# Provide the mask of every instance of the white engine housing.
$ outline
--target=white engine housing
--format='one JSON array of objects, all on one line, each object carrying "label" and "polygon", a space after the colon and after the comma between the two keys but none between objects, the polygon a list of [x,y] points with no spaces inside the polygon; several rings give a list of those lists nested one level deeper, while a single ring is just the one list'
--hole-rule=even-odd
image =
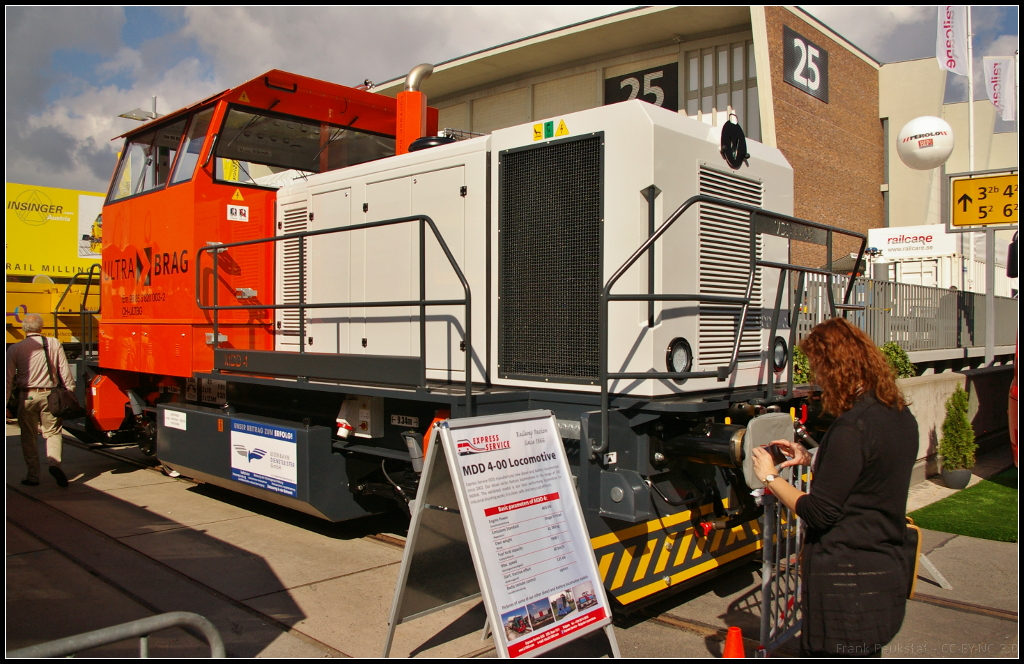
[{"label": "white engine housing", "polygon": [[[793,171],[779,151],[749,140],[747,165],[734,172],[720,155],[720,129],[636,100],[552,118],[545,137],[544,121],[498,130],[494,134],[320,174],[278,192],[278,234],[335,227],[422,214],[432,217],[468,281],[472,292],[473,382],[597,392],[597,297],[605,282],[649,236],[648,204],[642,192],[653,184],[661,191],[654,201],[656,227],[691,195],[707,194],[789,215],[793,213]],[[409,224],[306,238],[306,303],[419,299],[419,226]],[[748,215],[707,206],[693,206],[655,246],[654,292],[743,296],[748,280]],[[646,302],[611,302],[609,311],[608,370],[614,372],[666,371],[666,351],[675,338],[686,338],[694,354],[694,371],[713,370],[729,361],[738,309],[726,312],[693,303],[655,303],[655,327],[649,327]],[[306,310],[306,349],[311,352],[419,356],[419,309],[411,307]],[[758,277],[752,306],[737,371],[724,384],[711,377],[683,382],[657,379],[611,381],[611,392],[650,397],[758,384],[766,379],[770,307],[774,306],[777,272],[771,269]],[[428,307],[426,353],[427,379],[463,381],[465,314],[463,306]],[[428,229],[425,266],[427,299],[461,299],[463,288]],[[278,242],[275,297],[277,303],[298,303],[298,242]],[[298,311],[278,309],[275,325],[277,351],[298,351]],[[613,293],[648,293],[648,261],[645,255],[621,277]],[[764,260],[788,262],[788,241],[766,234],[758,247]]]}]

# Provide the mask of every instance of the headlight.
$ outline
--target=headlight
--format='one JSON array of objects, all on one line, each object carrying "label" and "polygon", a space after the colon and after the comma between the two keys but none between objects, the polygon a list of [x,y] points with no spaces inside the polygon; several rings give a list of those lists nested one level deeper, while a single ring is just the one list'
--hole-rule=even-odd
[{"label": "headlight", "polygon": [[788,361],[788,348],[785,340],[781,337],[776,337],[773,347],[773,365],[776,372],[781,372],[786,368]]},{"label": "headlight", "polygon": [[[677,338],[668,346],[666,359],[668,371],[675,373],[688,372],[691,370],[693,357],[691,347],[685,339],[681,338]],[[686,379],[673,379],[680,383],[684,382]]]}]

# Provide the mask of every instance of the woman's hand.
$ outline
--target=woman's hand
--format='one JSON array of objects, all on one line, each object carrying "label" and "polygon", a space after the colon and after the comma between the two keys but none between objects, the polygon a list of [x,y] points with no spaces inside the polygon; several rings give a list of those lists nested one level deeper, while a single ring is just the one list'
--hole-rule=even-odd
[{"label": "woman's hand", "polygon": [[784,440],[773,440],[772,444],[777,445],[786,456],[791,458],[779,465],[779,469],[797,465],[810,465],[812,461],[812,457],[806,448],[800,443]]},{"label": "woman's hand", "polygon": [[753,467],[755,475],[762,483],[767,475],[772,474],[778,475],[779,472],[774,463],[768,450],[761,446],[753,448],[752,452],[753,456]]}]

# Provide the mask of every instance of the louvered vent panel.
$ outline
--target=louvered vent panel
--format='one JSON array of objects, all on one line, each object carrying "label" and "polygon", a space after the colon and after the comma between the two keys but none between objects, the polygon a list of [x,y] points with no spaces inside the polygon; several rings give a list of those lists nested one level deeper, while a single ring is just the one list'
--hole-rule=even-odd
[{"label": "louvered vent panel", "polygon": [[[282,304],[300,304],[300,239],[282,241],[279,244],[283,253],[281,282],[282,286]],[[282,234],[308,231],[308,214],[306,206],[284,209]],[[278,309],[278,319],[282,324],[280,329],[287,336],[295,336],[299,334],[300,313],[298,309]],[[308,261],[309,241],[307,237],[306,242],[306,294],[308,298],[309,265]]]},{"label": "louvered vent panel", "polygon": [[[699,222],[699,281],[701,294],[744,297],[749,277],[749,215],[741,211],[713,204],[701,204]],[[724,364],[730,360],[741,311],[741,306],[721,305],[701,305],[699,322],[700,336],[698,359],[701,364]],[[734,202],[758,207],[762,205],[762,184],[701,166],[699,193]],[[759,360],[761,349],[760,331],[761,325],[761,269],[755,273],[751,304],[741,340],[739,360]],[[755,250],[759,259],[761,254],[760,242]]]}]

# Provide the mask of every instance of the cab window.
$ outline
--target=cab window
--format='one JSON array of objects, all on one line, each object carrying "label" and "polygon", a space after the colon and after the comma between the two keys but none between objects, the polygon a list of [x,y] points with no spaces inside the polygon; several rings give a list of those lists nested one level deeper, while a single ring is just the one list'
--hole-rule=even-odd
[{"label": "cab window", "polygon": [[200,153],[213,116],[214,109],[210,108],[194,115],[190,124],[182,149],[182,153],[175,167],[175,171],[171,181],[171,185],[190,180],[200,159]]},{"label": "cab window", "polygon": [[216,147],[216,179],[225,182],[279,188],[309,175],[394,155],[394,138],[361,131],[353,128],[322,124],[316,121],[232,107],[227,114]]},{"label": "cab window", "polygon": [[164,125],[134,136],[128,140],[120,158],[121,160],[108,197],[111,202],[164,187],[170,176],[170,171],[179,146],[186,122],[184,118],[176,122]]}]

